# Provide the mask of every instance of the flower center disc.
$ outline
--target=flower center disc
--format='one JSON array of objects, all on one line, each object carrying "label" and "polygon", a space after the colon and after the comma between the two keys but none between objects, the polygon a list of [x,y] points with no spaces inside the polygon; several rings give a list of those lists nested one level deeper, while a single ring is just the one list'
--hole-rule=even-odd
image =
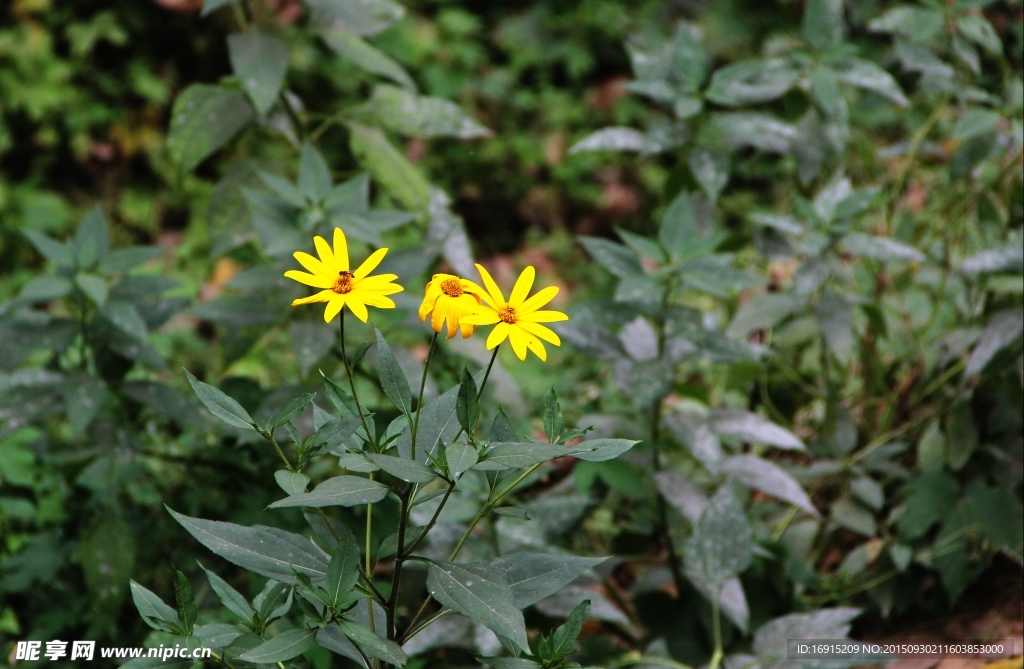
[{"label": "flower center disc", "polygon": [[332,289],[334,293],[343,294],[350,293],[354,286],[353,273],[346,271],[342,271],[336,280]]},{"label": "flower center disc", "polygon": [[505,306],[496,310],[501,321],[508,324],[515,324],[517,321],[517,315],[515,309],[510,306]]},{"label": "flower center disc", "polygon": [[458,297],[465,293],[461,283],[458,279],[450,278],[452,279],[447,279],[442,282],[440,288],[444,294],[450,297]]}]

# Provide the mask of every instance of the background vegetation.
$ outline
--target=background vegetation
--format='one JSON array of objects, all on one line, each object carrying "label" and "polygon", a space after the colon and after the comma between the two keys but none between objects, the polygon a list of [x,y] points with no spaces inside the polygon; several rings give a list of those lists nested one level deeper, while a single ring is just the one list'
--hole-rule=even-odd
[{"label": "background vegetation", "polygon": [[[229,393],[262,424],[303,391],[326,397],[322,374],[341,380],[334,333],[315,314],[286,306],[300,291],[280,276],[314,231],[342,225],[360,257],[381,244],[408,291],[378,320],[407,376],[417,385],[431,334],[415,316],[421,285],[440,267],[476,279],[471,260],[481,260],[507,290],[525,264],[562,289],[557,307],[572,315],[547,363],[502,351],[482,403],[487,425],[502,405],[518,434],[544,440],[543,399],[554,386],[566,424],[641,443],[614,461],[555,460],[525,480],[512,515],[490,515],[466,550],[475,561],[523,550],[611,558],[525,612],[532,636],[561,624],[580,600],[592,600],[575,661],[598,667],[644,659],[739,668],[776,655],[787,636],[1019,636],[1024,526],[1022,171],[1022,9],[1019,1],[964,0],[907,2],[815,0],[424,2],[309,0],[109,2],[14,0],[0,19],[0,639],[97,639],[101,646],[167,642],[132,607],[129,578],[171,601],[176,567],[192,581],[202,625],[231,623],[195,559],[251,598],[267,581],[202,549],[166,511],[310,534],[301,512],[264,510],[282,495],[272,481],[279,457],[262,439],[218,422],[196,401],[181,368]],[[458,666],[501,651],[495,637],[467,617],[448,616],[407,644],[411,667]],[[426,389],[430,398],[488,363],[480,338],[439,348]],[[471,487],[439,517],[440,538],[424,549],[441,556],[477,511]],[[358,369],[381,431],[398,415],[377,389],[373,354]],[[323,668],[349,662],[315,646],[290,662]],[[399,509],[383,504],[375,544],[393,531]],[[266,629],[268,638],[303,624],[298,607]],[[319,480],[342,466],[328,457],[309,472]],[[412,591],[398,613],[410,619],[420,601]],[[297,426],[304,436],[313,426],[308,410]]]}]

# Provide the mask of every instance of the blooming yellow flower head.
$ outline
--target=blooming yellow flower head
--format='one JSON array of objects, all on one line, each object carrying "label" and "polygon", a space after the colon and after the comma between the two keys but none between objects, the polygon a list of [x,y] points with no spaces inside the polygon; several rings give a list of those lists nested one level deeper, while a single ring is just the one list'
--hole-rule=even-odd
[{"label": "blooming yellow flower head", "polygon": [[355,316],[365,323],[368,318],[367,306],[382,308],[394,308],[395,304],[387,295],[401,292],[404,288],[392,282],[398,277],[394,274],[368,276],[379,264],[387,253],[388,248],[381,248],[374,252],[354,271],[350,271],[348,248],[344,232],[339,228],[335,228],[333,236],[333,249],[321,236],[314,236],[314,243],[320,259],[298,250],[293,256],[309,273],[293,270],[286,271],[284,276],[309,286],[325,289],[311,296],[294,300],[292,306],[321,302],[327,303],[324,315],[325,321],[329,323],[347,306]]},{"label": "blooming yellow flower head", "polygon": [[419,309],[419,318],[425,322],[427,317],[431,316],[431,327],[438,334],[447,323],[447,339],[453,338],[458,330],[464,338],[469,338],[475,330],[475,326],[462,322],[464,317],[475,313],[481,302],[481,296],[486,292],[474,282],[449,274],[435,274],[426,286],[424,298]]},{"label": "blooming yellow flower head", "polygon": [[527,350],[533,351],[541,360],[546,360],[546,350],[541,339],[557,346],[561,344],[558,335],[540,323],[569,320],[567,315],[557,311],[540,309],[554,298],[558,291],[556,286],[546,287],[527,299],[535,278],[535,269],[531,266],[526,267],[517,280],[507,302],[500,289],[483,266],[476,264],[486,290],[481,296],[484,302],[477,308],[475,314],[461,318],[461,323],[472,325],[496,325],[487,338],[487,349],[493,349],[508,338],[515,353],[520,360],[525,360]]}]

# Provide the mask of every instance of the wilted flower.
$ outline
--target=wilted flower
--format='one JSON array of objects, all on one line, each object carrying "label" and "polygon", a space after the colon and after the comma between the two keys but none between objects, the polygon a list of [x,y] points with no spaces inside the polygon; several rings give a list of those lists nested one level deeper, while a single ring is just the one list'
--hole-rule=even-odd
[{"label": "wilted flower", "polygon": [[493,349],[508,338],[515,353],[520,360],[525,360],[527,350],[533,351],[541,360],[546,360],[546,350],[540,339],[557,346],[561,344],[558,335],[540,323],[569,320],[567,315],[557,311],[540,309],[554,298],[559,289],[554,286],[545,288],[527,299],[535,278],[535,269],[531,266],[526,267],[516,281],[508,301],[485,268],[476,264],[487,292],[481,295],[484,303],[476,308],[476,313],[462,318],[460,322],[471,325],[496,325],[487,338],[487,349]]},{"label": "wilted flower", "polygon": [[424,298],[419,309],[419,318],[425,322],[430,315],[432,329],[439,334],[446,323],[447,325],[447,339],[453,338],[458,330],[464,338],[469,338],[475,330],[475,326],[463,322],[464,317],[474,313],[481,302],[481,296],[486,292],[474,282],[449,274],[435,274],[426,286]]},{"label": "wilted flower", "polygon": [[394,308],[395,304],[387,295],[401,292],[404,288],[392,282],[398,277],[394,274],[368,276],[379,264],[387,253],[388,248],[381,248],[374,252],[354,271],[350,271],[347,243],[344,233],[340,228],[335,228],[333,238],[333,249],[321,236],[314,236],[314,243],[320,259],[298,250],[293,256],[309,273],[293,270],[286,271],[284,276],[309,286],[325,289],[311,296],[294,300],[292,306],[321,302],[327,302],[324,317],[326,322],[330,322],[347,306],[355,316],[365,323],[368,318],[367,306],[382,308]]}]

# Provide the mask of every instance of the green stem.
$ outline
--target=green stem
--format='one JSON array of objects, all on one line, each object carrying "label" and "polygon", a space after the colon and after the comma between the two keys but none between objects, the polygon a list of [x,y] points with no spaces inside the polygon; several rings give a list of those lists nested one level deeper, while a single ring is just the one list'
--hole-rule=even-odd
[{"label": "green stem", "polygon": [[411,429],[410,435],[411,447],[411,459],[416,461],[416,450],[418,427],[423,401],[423,396],[429,367],[435,348],[439,333],[435,332],[432,338],[426,359],[425,361],[417,398],[416,413]]},{"label": "green stem", "polygon": [[404,561],[402,556],[407,526],[406,520],[409,512],[409,490],[399,495],[401,504],[400,510],[396,558],[393,570],[391,589],[388,600],[385,604],[387,620],[387,636],[388,640],[394,640],[396,635],[395,618],[396,605]]},{"label": "green stem", "polygon": [[491,500],[487,502],[474,518],[456,546],[449,558],[449,561],[454,561],[468,539],[476,525],[496,506],[500,503],[503,498],[535,471],[544,463],[538,463],[528,468],[527,470],[495,497]]},{"label": "green stem", "polygon": [[[482,397],[484,390],[486,386],[493,366],[500,348],[500,343],[494,350],[486,368],[485,373],[478,391],[478,397]],[[452,440],[453,443],[458,440],[461,435],[465,432],[464,428],[460,428],[460,429]]]},{"label": "green stem", "polygon": [[345,342],[345,310],[343,309],[340,314],[339,323],[339,336],[343,363],[346,370],[346,375],[348,379],[351,393],[357,409],[367,442],[371,440],[371,433],[368,428],[363,409],[359,401],[354,382],[354,374],[347,354]]},{"label": "green stem", "polygon": [[434,513],[431,519],[414,542],[405,550],[400,553],[404,557],[411,555],[414,550],[418,547],[428,533],[436,523],[440,514],[449,498],[455,487],[456,483],[452,481],[442,498],[440,503]]},{"label": "green stem", "polygon": [[298,114],[286,96],[284,90],[278,94],[278,102],[286,113],[295,130],[297,138],[301,141],[305,140],[307,135],[305,127]]},{"label": "green stem", "polygon": [[721,626],[720,605],[721,587],[715,591],[711,604],[712,608],[713,636],[714,640],[714,652],[710,662],[710,669],[718,669],[723,656]]},{"label": "green stem", "polygon": [[279,444],[274,436],[272,432],[268,432],[266,436],[275,448],[278,454],[290,472],[292,470],[292,466],[290,462],[283,452]]}]

